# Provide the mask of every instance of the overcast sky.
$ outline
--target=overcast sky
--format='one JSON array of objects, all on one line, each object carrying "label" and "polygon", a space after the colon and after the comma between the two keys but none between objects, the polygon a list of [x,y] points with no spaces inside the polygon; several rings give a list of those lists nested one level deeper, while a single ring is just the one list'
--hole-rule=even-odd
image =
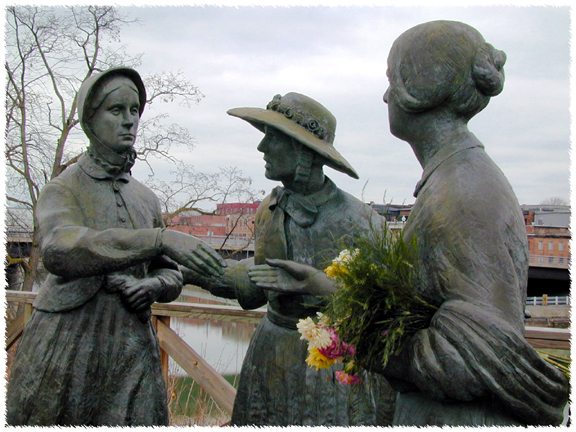
[{"label": "overcast sky", "polygon": [[[262,155],[256,148],[263,135],[249,124],[226,114],[227,109],[244,106],[264,108],[274,95],[294,91],[308,95],[326,106],[338,118],[335,146],[358,171],[359,181],[328,168],[324,171],[341,188],[366,201],[404,203],[414,203],[412,193],[422,171],[408,144],[391,135],[382,96],[387,87],[386,60],[393,41],[404,31],[420,23],[440,19],[463,21],[479,30],[488,42],[507,53],[505,88],[469,125],[511,182],[521,204],[537,204],[550,197],[570,198],[570,105],[569,82],[570,60],[570,9],[566,7],[539,6],[397,7],[392,6],[286,7],[149,6],[119,8],[133,18],[139,18],[142,24],[126,27],[120,36],[131,52],[144,52],[141,74],[164,70],[181,71],[206,96],[199,104],[190,108],[159,106],[162,111],[170,112],[170,119],[189,129],[197,143],[195,150],[177,156],[191,161],[198,170],[210,172],[221,166],[235,166],[253,179],[255,188],[268,191],[278,184],[265,179]],[[133,174],[143,180],[148,173],[144,164],[139,164]],[[158,175],[166,176],[167,172],[159,165]]]}]

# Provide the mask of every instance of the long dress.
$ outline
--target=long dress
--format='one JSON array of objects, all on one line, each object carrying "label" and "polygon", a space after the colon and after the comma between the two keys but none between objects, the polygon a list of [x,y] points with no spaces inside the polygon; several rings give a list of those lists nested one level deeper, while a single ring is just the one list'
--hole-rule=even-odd
[{"label": "long dress", "polygon": [[465,150],[447,145],[437,152],[426,167],[415,194],[417,198],[405,229],[406,239],[416,236],[423,283],[419,293],[439,307],[428,329],[417,332],[408,342],[399,358],[389,363],[386,374],[393,386],[400,391],[397,398],[394,425],[424,426],[429,425],[558,425],[562,419],[562,411],[568,396],[568,382],[561,373],[546,363],[524,339],[524,310],[526,297],[528,254],[525,226],[518,202],[507,179],[486,153],[479,141],[473,140]]},{"label": "long dress", "polygon": [[[301,339],[296,327],[297,320],[310,316],[314,317],[322,304],[320,299],[309,295],[289,295],[265,291],[247,282],[236,290],[236,296],[243,307],[249,309],[267,304],[267,313],[253,335],[243,364],[232,416],[232,425],[287,426],[291,425],[314,426],[385,425],[391,421],[393,394],[387,382],[377,375],[365,374],[360,385],[344,385],[335,379],[335,368],[316,370],[306,365],[307,343]],[[324,270],[339,253],[342,247],[341,236],[366,234],[380,218],[373,210],[355,198],[337,188],[331,180],[327,179],[320,192],[306,196],[298,195],[278,186],[260,205],[256,218],[254,264],[264,264],[266,258],[288,259]]]},{"label": "long dress", "polygon": [[158,342],[148,312],[132,313],[122,304],[119,294],[107,284],[107,275],[114,273],[131,275],[137,278],[158,277],[166,288],[160,301],[171,301],[179,295],[182,287],[182,276],[174,262],[158,254],[159,236],[163,226],[159,203],[153,192],[131,177],[127,172],[115,173],[103,163],[97,163],[95,158],[84,154],[76,165],[71,166],[42,190],[37,207],[37,221],[40,232],[44,266],[50,272],[40,290],[34,305],[34,310],[19,343],[7,389],[7,423],[11,425],[74,425],[99,426],[168,425],[168,417],[166,389],[161,370]]}]

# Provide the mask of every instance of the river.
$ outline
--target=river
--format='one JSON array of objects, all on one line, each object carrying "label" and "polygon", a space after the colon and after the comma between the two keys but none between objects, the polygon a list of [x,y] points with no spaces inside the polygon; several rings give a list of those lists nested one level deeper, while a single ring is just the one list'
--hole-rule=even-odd
[{"label": "river", "polygon": [[[253,324],[230,322],[172,318],[171,323],[171,328],[180,335],[183,340],[221,374],[239,374],[250,339],[257,325]],[[231,301],[215,297],[204,291],[186,289],[180,301],[196,302],[215,301],[225,304],[237,304]],[[171,373],[178,375],[187,375],[171,358],[170,369]]]}]

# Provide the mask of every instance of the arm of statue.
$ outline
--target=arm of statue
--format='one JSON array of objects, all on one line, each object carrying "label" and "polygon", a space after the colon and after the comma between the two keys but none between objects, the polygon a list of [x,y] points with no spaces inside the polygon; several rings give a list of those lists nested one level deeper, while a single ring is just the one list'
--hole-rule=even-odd
[{"label": "arm of statue", "polygon": [[163,289],[155,301],[162,303],[167,303],[176,300],[181,293],[183,285],[183,277],[178,264],[166,256],[162,255],[151,262],[148,269],[148,277],[154,278],[158,278],[163,286]]},{"label": "arm of statue", "polygon": [[263,289],[289,294],[305,294],[319,296],[326,296],[334,293],[337,288],[333,280],[327,276],[324,272],[311,266],[287,260],[267,259],[267,265],[262,265],[254,266],[248,270],[251,281],[259,287]]},{"label": "arm of statue", "polygon": [[507,248],[496,248],[492,245],[506,244],[495,230],[477,224],[457,225],[457,221],[444,223],[437,233],[431,230],[421,237],[423,244],[431,244],[421,262],[429,283],[433,283],[443,295],[444,301],[434,315],[428,328],[418,331],[405,342],[399,355],[392,358],[381,372],[392,382],[402,382],[415,386],[424,393],[438,400],[451,399],[465,401],[489,396],[508,409],[514,409],[517,414],[532,424],[554,424],[562,419],[562,411],[567,395],[566,378],[557,370],[545,362],[524,338],[522,317],[523,305],[518,292],[521,284],[516,275],[514,256],[521,256],[520,252]]},{"label": "arm of statue", "polygon": [[114,273],[106,275],[106,290],[109,292],[118,292],[121,300],[127,310],[138,315],[138,318],[144,323],[148,321],[151,315],[150,306],[155,302],[170,302],[177,298],[181,291],[182,285],[182,276],[179,270],[171,268],[158,268],[149,272],[147,276],[143,278],[137,278],[133,275],[122,273]]},{"label": "arm of statue", "polygon": [[173,230],[164,230],[162,233],[161,248],[162,252],[184,267],[188,268],[205,277],[218,277],[223,274],[223,268],[227,265],[223,258],[215,250],[205,243],[197,238],[181,232]]},{"label": "arm of statue", "polygon": [[208,276],[214,276],[220,274],[225,263],[219,255],[200,240],[192,236],[163,228],[136,229],[113,228],[102,230],[96,230],[83,226],[82,210],[75,197],[65,188],[56,183],[51,183],[44,188],[39,198],[36,213],[40,234],[43,263],[47,270],[55,275],[70,279],[105,274],[121,270],[142,262],[151,260],[165,254],[180,264],[192,267],[197,271]]},{"label": "arm of statue", "polygon": [[267,303],[267,298],[263,290],[254,283],[252,283],[248,275],[248,269],[254,265],[254,258],[249,258],[240,261],[234,260],[226,260],[227,266],[221,274],[215,277],[205,277],[190,269],[181,267],[181,271],[184,277],[184,283],[199,286],[216,296],[231,299],[236,299],[244,309],[254,309],[262,306]]}]

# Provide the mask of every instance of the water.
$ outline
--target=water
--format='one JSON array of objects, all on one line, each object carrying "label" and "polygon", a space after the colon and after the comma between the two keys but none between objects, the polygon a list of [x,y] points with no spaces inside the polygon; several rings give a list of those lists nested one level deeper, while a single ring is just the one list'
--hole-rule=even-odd
[{"label": "water", "polygon": [[[202,357],[218,372],[223,375],[239,373],[249,344],[250,338],[256,326],[252,324],[216,321],[207,321],[172,318],[171,327],[179,334],[182,339]],[[177,375],[187,375],[172,359],[170,369]]]},{"label": "water", "polygon": [[[234,374],[239,374],[252,335],[257,325],[252,324],[222,321],[215,321],[179,318],[172,318],[170,326],[181,338],[203,358],[218,372],[223,375]],[[238,306],[237,302],[213,296],[200,288],[187,285],[178,301],[225,304]],[[187,374],[170,358],[170,371],[180,376]]]}]

